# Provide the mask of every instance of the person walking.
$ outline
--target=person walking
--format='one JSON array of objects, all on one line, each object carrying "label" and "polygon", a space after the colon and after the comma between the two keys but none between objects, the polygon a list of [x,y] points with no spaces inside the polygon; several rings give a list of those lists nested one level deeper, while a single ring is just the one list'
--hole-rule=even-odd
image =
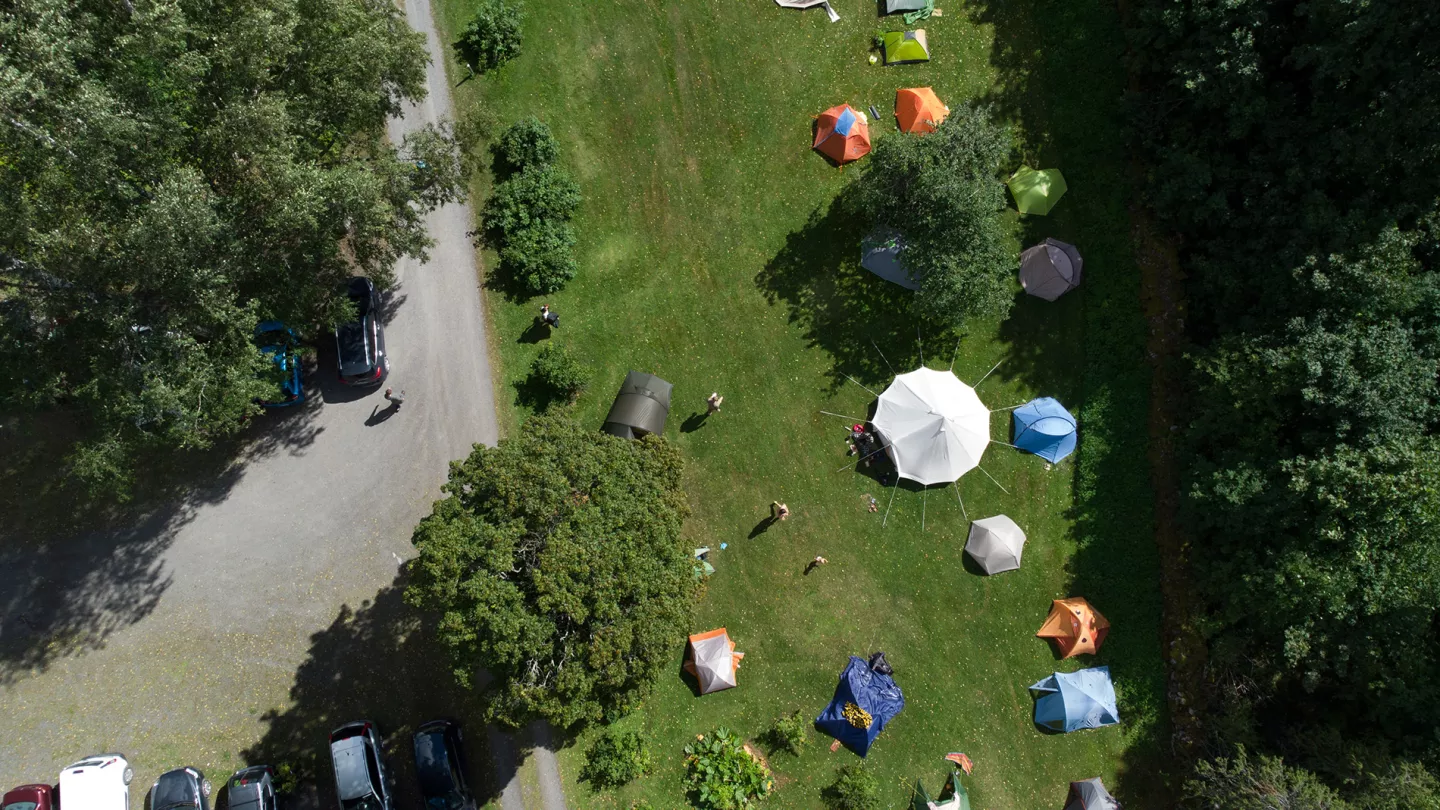
[{"label": "person walking", "polygon": [[548,307],[548,304],[542,304],[540,317],[543,323],[550,328],[558,328],[559,320],[559,316]]},{"label": "person walking", "polygon": [[777,501],[771,503],[771,518],[775,521],[783,521],[789,518],[790,511],[787,505]]},{"label": "person walking", "polygon": [[394,394],[392,388],[387,387],[384,393],[384,397],[391,405],[394,410],[398,411],[403,404],[405,397],[405,393],[403,389],[399,394]]},{"label": "person walking", "polygon": [[707,399],[707,417],[719,411],[723,402],[724,397],[713,391]]},{"label": "person walking", "polygon": [[803,572],[803,575],[807,576],[818,567],[829,562],[825,557],[817,555],[813,560],[809,562]]}]

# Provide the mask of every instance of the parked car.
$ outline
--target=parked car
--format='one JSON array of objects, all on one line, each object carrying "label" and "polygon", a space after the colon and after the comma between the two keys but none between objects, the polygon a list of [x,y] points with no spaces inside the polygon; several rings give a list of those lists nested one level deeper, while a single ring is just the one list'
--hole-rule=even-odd
[{"label": "parked car", "polygon": [[229,780],[226,795],[228,810],[276,810],[276,799],[274,787],[274,769],[267,765],[249,767],[236,772]]},{"label": "parked car", "polygon": [[385,352],[385,336],[380,320],[379,298],[373,283],[366,277],[351,278],[347,288],[347,295],[358,319],[341,323],[336,329],[337,349],[340,381],[348,385],[380,385],[388,375],[389,362]]},{"label": "parked car", "polygon": [[330,747],[337,792],[342,810],[393,810],[390,777],[381,757],[381,740],[374,724],[367,721],[356,721],[337,728],[330,736]]},{"label": "parked car", "polygon": [[417,777],[427,810],[476,810],[477,803],[470,790],[464,774],[463,735],[459,724],[446,720],[436,720],[421,725],[412,737]]},{"label": "parked car", "polygon": [[58,788],[59,798],[69,810],[129,810],[129,785],[133,778],[134,773],[125,757],[120,754],[112,753],[92,756],[78,761],[61,771]]},{"label": "parked car", "polygon": [[262,354],[271,359],[279,378],[278,392],[271,397],[256,399],[257,403],[267,408],[284,407],[303,403],[305,399],[300,359],[297,352],[298,338],[293,331],[281,321],[262,321],[255,327],[255,342]]},{"label": "parked car", "polygon": [[150,810],[210,810],[208,799],[211,792],[211,785],[202,772],[195,768],[185,767],[166,772],[158,778],[152,787],[150,798]]},{"label": "parked car", "polygon": [[0,810],[51,810],[56,806],[53,787],[45,784],[29,784],[19,786],[5,793],[0,799]]}]

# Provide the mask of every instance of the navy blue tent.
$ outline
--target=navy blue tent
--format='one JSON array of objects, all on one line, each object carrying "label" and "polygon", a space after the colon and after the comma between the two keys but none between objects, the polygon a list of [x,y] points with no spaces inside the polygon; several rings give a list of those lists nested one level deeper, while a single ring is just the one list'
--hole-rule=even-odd
[{"label": "navy blue tent", "polygon": [[1114,689],[1108,666],[1085,669],[1070,673],[1057,673],[1029,687],[1030,691],[1038,697],[1035,708],[1035,724],[1053,731],[1066,732],[1088,728],[1097,728],[1118,723],[1119,717]]},{"label": "navy blue tent", "polygon": [[1077,443],[1076,420],[1058,401],[1049,397],[1035,399],[1013,411],[1013,444],[1020,449],[1033,453],[1054,464],[1074,451]]},{"label": "navy blue tent", "polygon": [[[855,753],[863,757],[888,722],[900,712],[904,705],[902,692],[891,676],[872,670],[863,658],[851,656],[848,665],[842,673],[831,703],[817,719],[815,724],[819,730],[834,737]],[[871,719],[867,729],[856,725],[843,714],[848,703],[869,714]]]}]

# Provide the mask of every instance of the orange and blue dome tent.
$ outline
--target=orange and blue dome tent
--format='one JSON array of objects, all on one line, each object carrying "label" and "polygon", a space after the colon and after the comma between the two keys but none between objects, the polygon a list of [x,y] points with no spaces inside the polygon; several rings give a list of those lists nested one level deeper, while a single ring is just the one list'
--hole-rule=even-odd
[{"label": "orange and blue dome tent", "polygon": [[818,116],[813,148],[840,164],[853,161],[867,154],[872,149],[866,118],[846,103],[826,110]]},{"label": "orange and blue dome tent", "polygon": [[937,125],[945,119],[950,109],[941,102],[929,86],[919,88],[905,88],[897,91],[895,113],[901,132],[924,133],[934,132]]},{"label": "orange and blue dome tent", "polygon": [[1054,641],[1057,649],[1063,659],[1082,654],[1096,654],[1108,634],[1110,623],[1082,597],[1053,600],[1050,613],[1036,636]]}]

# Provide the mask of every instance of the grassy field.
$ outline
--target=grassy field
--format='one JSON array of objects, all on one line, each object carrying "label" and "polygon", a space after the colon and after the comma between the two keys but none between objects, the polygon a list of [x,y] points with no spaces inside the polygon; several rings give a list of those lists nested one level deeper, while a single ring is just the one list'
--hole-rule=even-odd
[{"label": "grassy field", "polygon": [[[693,629],[726,626],[746,655],[738,689],[697,699],[679,676],[683,639],[676,638],[675,671],[625,724],[643,728],[658,763],[651,775],[617,792],[597,794],[575,780],[592,730],[560,754],[572,807],[627,807],[642,797],[658,808],[682,806],[681,745],[722,724],[754,739],[783,711],[819,714],[848,655],[887,651],[908,704],[867,758],[894,807],[917,778],[938,789],[949,750],[967,752],[978,766],[968,783],[977,809],[1060,807],[1069,780],[1101,775],[1128,807],[1165,807],[1163,670],[1145,435],[1148,381],[1137,278],[1129,241],[1127,162],[1118,134],[1122,43],[1114,8],[1049,0],[950,5],[926,24],[934,59],[929,65],[886,68],[867,63],[869,40],[878,28],[901,28],[899,17],[879,19],[872,0],[835,0],[841,23],[758,0],[575,3],[527,0],[525,54],[495,74],[459,84],[461,109],[480,105],[503,124],[530,113],[550,123],[587,198],[576,220],[581,276],[547,302],[563,316],[555,335],[595,371],[578,416],[598,426],[627,368],[654,372],[676,384],[668,435],[687,455],[693,541],[719,550]],[[881,110],[873,138],[903,137],[892,128],[895,89],[930,84],[952,107],[967,100],[990,104],[1017,132],[1016,157],[1063,168],[1072,190],[1051,217],[1015,222],[1016,248],[1050,235],[1077,243],[1086,258],[1086,285],[1052,305],[1018,295],[1012,317],[955,336],[909,317],[903,292],[857,267],[864,228],[828,208],[858,169],[836,170],[809,150],[812,116],[840,101]],[[1010,514],[1030,535],[1023,570],[989,579],[968,571],[961,552],[968,527],[954,489],[882,488],[845,457],[845,421],[820,412],[863,416],[892,373],[921,363],[974,382],[1001,361],[978,391],[997,410],[1042,394],[1060,397],[1082,420],[1081,452],[1050,470],[1040,459],[993,444],[978,470],[958,486],[970,517]],[[1109,664],[1120,692],[1121,726],[1060,736],[1037,732],[1026,687],[1053,670]],[[489,301],[507,429],[526,416],[515,387],[539,347],[530,328],[541,300],[518,301],[492,291]],[[1115,625],[1100,657],[1059,663],[1035,633],[1052,598],[1085,594]],[[771,755],[779,786],[768,807],[816,807],[837,766],[855,759],[816,737],[800,757]],[[473,0],[447,0],[436,8],[451,35],[468,19]],[[762,535],[752,532],[774,498],[788,502],[794,517]],[[721,415],[698,418],[712,389],[727,397]],[[994,437],[1008,437],[1009,413],[995,413]],[[818,553],[831,562],[806,578],[800,571]],[[864,509],[866,494],[880,498],[881,514]]]}]

